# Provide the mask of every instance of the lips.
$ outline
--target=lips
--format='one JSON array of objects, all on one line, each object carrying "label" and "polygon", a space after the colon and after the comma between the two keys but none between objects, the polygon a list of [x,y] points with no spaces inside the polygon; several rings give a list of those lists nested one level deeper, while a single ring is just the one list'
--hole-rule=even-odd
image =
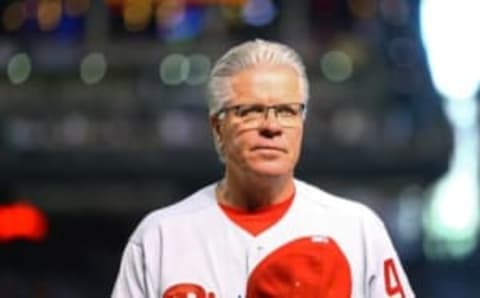
[{"label": "lips", "polygon": [[266,150],[271,151],[277,151],[285,153],[287,153],[287,150],[283,148],[278,146],[266,145],[254,145],[251,150],[254,151]]}]

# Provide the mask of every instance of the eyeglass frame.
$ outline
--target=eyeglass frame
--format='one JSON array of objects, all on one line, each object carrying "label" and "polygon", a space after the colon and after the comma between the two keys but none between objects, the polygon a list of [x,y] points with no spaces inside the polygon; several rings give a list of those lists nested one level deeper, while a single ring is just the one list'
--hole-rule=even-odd
[{"label": "eyeglass frame", "polygon": [[299,106],[298,115],[294,115],[293,117],[300,117],[304,120],[306,115],[307,105],[302,102],[285,102],[287,103],[282,103],[271,105],[266,105],[257,103],[245,104],[240,104],[228,106],[223,107],[212,116],[223,121],[224,117],[222,114],[225,115],[229,112],[233,111],[235,116],[242,121],[242,124],[246,124],[249,122],[238,114],[239,109],[243,107],[256,107],[254,106],[262,107],[263,111],[263,115],[257,119],[251,119],[254,120],[258,120],[262,119],[264,121],[268,119],[270,109],[273,110],[276,121],[283,127],[296,127],[294,126],[288,126],[282,125],[281,120],[279,122],[279,115],[280,111],[279,110],[282,106],[297,105]]}]

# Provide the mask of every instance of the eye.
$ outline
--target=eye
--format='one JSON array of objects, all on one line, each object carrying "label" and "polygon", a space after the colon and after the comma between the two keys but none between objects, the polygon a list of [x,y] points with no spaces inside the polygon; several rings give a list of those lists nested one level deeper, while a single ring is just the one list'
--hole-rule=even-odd
[{"label": "eye", "polygon": [[259,115],[263,115],[265,110],[265,106],[261,105],[245,105],[243,106],[239,106],[236,111],[236,115],[239,117],[246,118],[251,117],[255,117]]},{"label": "eye", "polygon": [[279,105],[275,107],[275,108],[277,116],[286,117],[290,117],[297,116],[299,112],[299,110],[296,106],[292,105]]}]

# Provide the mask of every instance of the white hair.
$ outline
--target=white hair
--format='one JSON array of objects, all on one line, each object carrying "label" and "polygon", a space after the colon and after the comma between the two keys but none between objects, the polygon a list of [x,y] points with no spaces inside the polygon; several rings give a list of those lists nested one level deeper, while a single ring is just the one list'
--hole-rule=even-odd
[{"label": "white hair", "polygon": [[230,82],[230,78],[242,70],[261,64],[280,65],[284,65],[292,67],[298,74],[304,103],[307,104],[309,96],[308,87],[308,81],[306,75],[305,67],[300,56],[291,48],[281,43],[256,39],[253,41],[248,41],[236,46],[232,48],[219,59],[213,67],[209,77],[208,86],[208,102],[209,114],[213,115],[220,111],[220,110],[230,98],[232,91]]}]

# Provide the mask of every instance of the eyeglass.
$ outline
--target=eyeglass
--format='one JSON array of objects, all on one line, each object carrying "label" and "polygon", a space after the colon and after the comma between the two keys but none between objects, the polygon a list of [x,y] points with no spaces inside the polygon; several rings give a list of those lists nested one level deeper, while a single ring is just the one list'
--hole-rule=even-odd
[{"label": "eyeglass", "polygon": [[268,118],[269,110],[273,110],[278,124],[283,127],[297,127],[301,123],[300,119],[303,118],[305,108],[305,104],[301,103],[285,103],[268,106],[261,104],[242,104],[224,107],[215,115],[222,120],[226,113],[230,112],[245,125],[251,128],[256,128],[261,126],[264,120]]}]

